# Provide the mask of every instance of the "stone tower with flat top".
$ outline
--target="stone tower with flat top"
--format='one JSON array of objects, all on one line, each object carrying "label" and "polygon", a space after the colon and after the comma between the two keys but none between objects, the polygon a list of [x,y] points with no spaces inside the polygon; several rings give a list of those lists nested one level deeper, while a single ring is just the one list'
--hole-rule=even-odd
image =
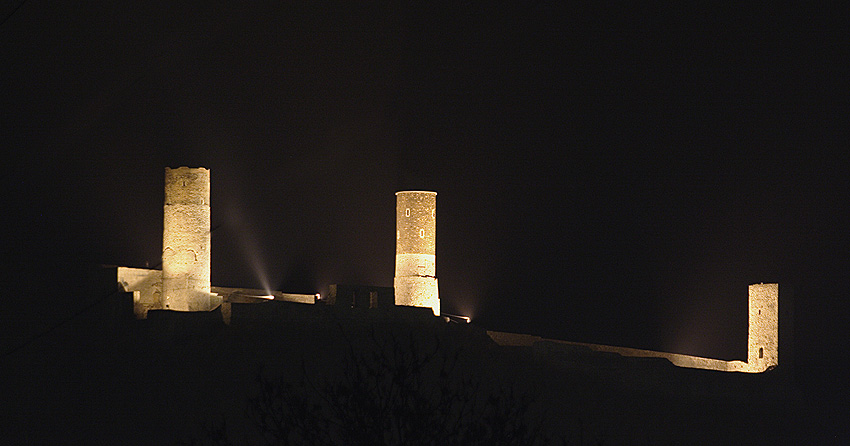
[{"label": "stone tower with flat top", "polygon": [[440,304],[436,274],[435,254],[436,240],[436,192],[428,191],[400,191],[395,193],[397,198],[397,237],[394,288],[396,305],[424,307],[432,308],[435,315],[440,315]]},{"label": "stone tower with flat top", "polygon": [[200,168],[179,167],[175,169],[165,168],[165,188],[162,266],[162,309],[179,311],[209,311],[220,305],[220,298],[210,293],[211,251],[210,206],[210,173],[208,169]]},{"label": "stone tower with flat top", "polygon": [[747,364],[752,372],[762,372],[776,367],[779,362],[779,283],[762,283],[749,285],[749,297],[748,301],[749,315],[748,344],[748,353]]}]

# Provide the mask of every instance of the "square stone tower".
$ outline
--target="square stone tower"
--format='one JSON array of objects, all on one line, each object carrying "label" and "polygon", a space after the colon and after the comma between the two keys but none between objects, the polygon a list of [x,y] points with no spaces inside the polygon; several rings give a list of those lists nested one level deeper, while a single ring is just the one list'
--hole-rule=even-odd
[{"label": "square stone tower", "polygon": [[396,305],[426,307],[432,308],[435,315],[440,315],[440,304],[436,274],[435,258],[436,236],[436,192],[428,191],[400,191],[395,193],[397,198],[397,237],[394,288]]},{"label": "square stone tower", "polygon": [[749,285],[749,306],[748,356],[747,365],[751,371],[762,372],[777,366],[779,362],[779,283],[774,283]]},{"label": "square stone tower", "polygon": [[179,167],[175,169],[165,168],[165,191],[162,266],[162,308],[177,311],[209,311],[220,305],[220,298],[210,293],[211,250],[210,217],[210,173],[208,169],[200,168]]}]

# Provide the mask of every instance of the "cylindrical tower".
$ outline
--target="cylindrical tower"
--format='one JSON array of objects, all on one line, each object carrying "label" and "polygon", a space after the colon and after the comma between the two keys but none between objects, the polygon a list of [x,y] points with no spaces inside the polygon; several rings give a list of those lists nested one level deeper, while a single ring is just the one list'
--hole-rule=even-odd
[{"label": "cylindrical tower", "polygon": [[200,168],[179,167],[175,169],[165,168],[165,192],[162,265],[162,308],[179,311],[209,311],[215,308],[220,301],[210,293],[211,249],[210,218],[210,173],[208,169]]},{"label": "cylindrical tower", "polygon": [[436,192],[426,191],[400,191],[395,193],[397,198],[397,234],[395,275],[394,284],[396,305],[427,307],[432,308],[435,315],[440,315],[440,305],[436,275],[435,257],[436,237]]}]

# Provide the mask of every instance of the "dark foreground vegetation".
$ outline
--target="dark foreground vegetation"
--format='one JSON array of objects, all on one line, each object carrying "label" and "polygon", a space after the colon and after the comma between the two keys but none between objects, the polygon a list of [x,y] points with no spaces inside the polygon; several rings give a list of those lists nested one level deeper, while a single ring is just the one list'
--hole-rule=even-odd
[{"label": "dark foreground vegetation", "polygon": [[3,358],[4,402],[3,409],[4,434],[11,444],[47,444],[51,443],[120,444],[445,445],[510,444],[523,445],[714,444],[840,444],[847,438],[846,409],[840,393],[812,386],[802,387],[776,374],[750,375],[679,369],[663,361],[630,359],[549,345],[526,348],[498,346],[475,324],[453,324],[431,316],[429,309],[353,309],[271,302],[266,304],[234,306],[231,325],[223,324],[220,313],[198,314],[153,311],[146,321],[122,320],[114,307],[99,305]]},{"label": "dark foreground vegetation", "polygon": [[336,368],[316,372],[303,357],[300,363],[301,374],[293,381],[282,375],[258,374],[256,389],[247,406],[249,426],[240,439],[229,434],[227,420],[210,425],[203,438],[191,440],[197,444],[247,444],[258,438],[265,444],[290,445],[546,445],[551,443],[550,435],[543,429],[545,415],[530,397],[484,367],[484,355],[476,352],[460,338],[449,339],[446,332],[405,330],[378,333],[373,325],[364,346],[348,342],[347,349]]}]

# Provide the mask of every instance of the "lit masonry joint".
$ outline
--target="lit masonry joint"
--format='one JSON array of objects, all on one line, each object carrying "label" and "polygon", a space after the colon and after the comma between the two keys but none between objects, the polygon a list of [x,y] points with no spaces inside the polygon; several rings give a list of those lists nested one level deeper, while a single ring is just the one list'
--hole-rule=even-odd
[{"label": "lit masonry joint", "polygon": [[175,169],[165,168],[165,189],[162,266],[162,308],[179,311],[210,311],[219,304],[220,299],[210,293],[211,249],[210,218],[210,173],[208,169],[200,168],[179,167]]},{"label": "lit masonry joint", "polygon": [[436,192],[428,191],[401,191],[396,193],[397,201],[396,219],[397,223],[396,261],[394,285],[396,305],[426,307],[432,308],[435,315],[440,315],[440,305],[436,275],[435,257],[436,245]]}]

